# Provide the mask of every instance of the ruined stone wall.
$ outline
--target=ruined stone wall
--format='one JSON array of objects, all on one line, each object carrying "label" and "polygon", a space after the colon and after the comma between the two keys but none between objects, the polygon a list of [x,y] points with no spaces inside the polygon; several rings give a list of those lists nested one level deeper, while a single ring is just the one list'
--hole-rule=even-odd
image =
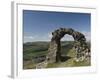
[{"label": "ruined stone wall", "polygon": [[48,51],[48,55],[46,57],[46,61],[47,59],[49,63],[57,62],[61,61],[61,42],[60,41],[62,37],[64,37],[65,34],[71,35],[74,39],[75,41],[75,45],[72,47],[77,47],[78,49],[81,48],[81,51],[86,49],[87,47],[86,39],[84,35],[81,33],[72,29],[73,28],[66,28],[68,29],[64,28],[59,28],[61,29],[58,29],[53,32],[52,33],[52,37]]},{"label": "ruined stone wall", "polygon": [[72,29],[73,28],[66,28],[68,29],[64,28],[59,28],[61,29],[58,29],[53,32],[52,33],[52,38],[50,44],[49,43],[48,53],[46,57],[46,58],[47,59],[42,62],[37,64],[36,67],[37,68],[41,69],[42,68],[46,68],[49,62],[50,63],[61,62],[61,56],[62,58],[61,53],[61,41],[60,41],[62,37],[63,39],[64,35],[69,34],[67,35],[71,35],[74,39],[74,42],[73,49],[75,49],[75,55],[76,53],[75,60],[78,61],[80,60],[81,61],[85,59],[85,55],[84,57],[85,53],[87,58],[88,54],[88,46],[87,45],[85,36],[81,33]]}]

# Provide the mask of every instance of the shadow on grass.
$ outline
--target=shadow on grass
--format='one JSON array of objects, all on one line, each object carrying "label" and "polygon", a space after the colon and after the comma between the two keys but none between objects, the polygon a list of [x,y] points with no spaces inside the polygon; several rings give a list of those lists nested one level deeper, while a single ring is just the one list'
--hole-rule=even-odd
[{"label": "shadow on grass", "polygon": [[61,56],[61,62],[64,62],[72,58],[73,57],[67,56]]}]

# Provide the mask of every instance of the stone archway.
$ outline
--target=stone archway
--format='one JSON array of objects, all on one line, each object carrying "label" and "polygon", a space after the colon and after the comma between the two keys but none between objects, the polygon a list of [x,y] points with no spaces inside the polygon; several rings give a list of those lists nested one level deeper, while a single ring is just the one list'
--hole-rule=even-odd
[{"label": "stone archway", "polygon": [[[75,43],[73,47],[75,47],[77,50],[78,53],[78,50],[81,46],[82,51],[81,49],[82,52],[84,48],[85,51],[87,47],[86,39],[85,36],[81,33],[72,29],[73,28],[62,28],[58,29],[53,32],[52,33],[52,37],[48,51],[48,53],[46,57],[46,59],[48,62],[49,63],[57,62],[61,61],[61,41],[60,41],[62,37],[63,39],[64,35],[69,34],[67,35],[71,35],[74,39]],[[79,54],[77,57],[78,59]]]}]

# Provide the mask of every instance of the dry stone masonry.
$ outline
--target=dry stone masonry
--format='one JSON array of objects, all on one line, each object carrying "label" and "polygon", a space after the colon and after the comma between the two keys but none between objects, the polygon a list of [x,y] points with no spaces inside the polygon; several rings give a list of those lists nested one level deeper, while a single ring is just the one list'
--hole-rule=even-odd
[{"label": "dry stone masonry", "polygon": [[61,38],[63,38],[65,34],[71,35],[74,39],[75,43],[74,42],[73,48],[75,49],[76,53],[77,53],[75,57],[76,61],[79,61],[80,58],[82,58],[81,60],[84,60],[83,56],[84,58],[85,54],[88,50],[88,46],[87,45],[85,36],[81,33],[72,29],[73,28],[66,28],[68,29],[64,28],[59,28],[61,29],[58,29],[53,32],[52,33],[52,37],[48,51],[48,56],[47,54],[46,58],[48,61],[48,63],[52,63],[61,61],[61,56],[62,58],[61,53],[61,41],[60,43]]},{"label": "dry stone masonry", "polygon": [[89,54],[90,52],[90,51],[87,45],[85,36],[81,33],[72,29],[73,28],[60,28],[58,29],[53,32],[52,33],[52,38],[49,46],[48,53],[46,57],[45,61],[42,62],[37,64],[36,67],[37,68],[41,69],[39,68],[45,68],[49,62],[50,63],[61,62],[61,57],[62,59],[61,52],[61,41],[60,41],[64,36],[65,35],[67,34],[72,36],[74,38],[74,42],[73,49],[75,49],[76,56],[75,57],[75,61],[82,61],[91,54]]}]

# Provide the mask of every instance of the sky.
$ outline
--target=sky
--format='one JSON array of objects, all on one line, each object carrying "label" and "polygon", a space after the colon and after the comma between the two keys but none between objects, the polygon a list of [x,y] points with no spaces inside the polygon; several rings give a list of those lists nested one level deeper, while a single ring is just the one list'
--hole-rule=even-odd
[{"label": "sky", "polygon": [[[57,12],[45,11],[41,11],[27,10],[23,10],[23,30],[24,42],[23,40],[24,44],[26,42],[44,41],[50,41],[52,37],[51,33],[56,29],[58,29],[62,27],[63,28],[73,28],[75,30],[80,32],[84,34],[87,40],[90,40],[91,21],[91,14],[87,13],[79,13],[63,12]],[[73,40],[72,36],[67,35],[66,34],[64,38],[61,39],[64,40]]]}]

